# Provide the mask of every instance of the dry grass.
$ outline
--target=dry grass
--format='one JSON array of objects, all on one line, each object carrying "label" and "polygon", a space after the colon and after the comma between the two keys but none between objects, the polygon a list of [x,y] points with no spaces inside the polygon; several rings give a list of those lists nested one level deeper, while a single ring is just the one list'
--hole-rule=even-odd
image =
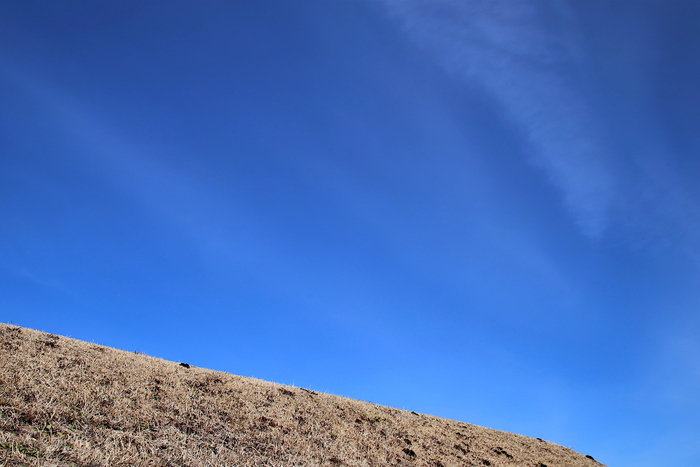
[{"label": "dry grass", "polygon": [[391,465],[430,466],[539,466],[598,467],[602,464],[562,446],[536,439],[453,421],[306,390],[199,368],[186,368],[176,363],[0,323],[0,466],[221,466],[286,465],[372,466]]}]

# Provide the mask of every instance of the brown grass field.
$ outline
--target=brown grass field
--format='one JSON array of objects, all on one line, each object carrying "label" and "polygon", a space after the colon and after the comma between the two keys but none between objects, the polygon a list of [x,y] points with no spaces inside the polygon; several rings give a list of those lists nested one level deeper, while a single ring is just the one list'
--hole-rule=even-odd
[{"label": "brown grass field", "polygon": [[282,466],[305,465],[347,466],[465,466],[598,467],[603,464],[570,449],[545,441],[454,421],[307,390],[180,364],[15,326],[0,323],[0,466]]}]

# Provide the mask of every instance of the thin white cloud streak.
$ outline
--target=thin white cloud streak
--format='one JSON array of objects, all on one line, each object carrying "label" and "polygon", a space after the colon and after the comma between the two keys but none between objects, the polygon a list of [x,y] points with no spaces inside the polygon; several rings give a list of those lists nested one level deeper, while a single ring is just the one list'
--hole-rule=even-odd
[{"label": "thin white cloud streak", "polygon": [[42,289],[74,298],[79,298],[79,295],[73,290],[67,286],[61,281],[54,278],[43,275],[39,275],[32,270],[25,266],[26,267],[15,268],[11,268],[10,271],[14,276],[19,277],[32,283]]},{"label": "thin white cloud streak", "polygon": [[[230,197],[219,193],[197,178],[178,170],[162,158],[133,144],[116,129],[103,123],[97,113],[77,98],[6,63],[0,69],[0,77],[22,88],[39,104],[54,126],[65,136],[69,145],[79,150],[73,152],[76,161],[90,170],[94,176],[128,197],[167,228],[183,233],[204,261],[215,269],[214,273],[220,275],[232,270],[250,276],[252,280],[287,297],[293,303],[299,304],[314,318],[321,317],[332,325],[346,328],[361,322],[362,334],[381,341],[394,334],[381,315],[387,311],[377,304],[384,302],[386,308],[390,306],[382,291],[356,277],[353,271],[346,268],[333,269],[333,274],[342,277],[341,285],[329,283],[327,275],[302,261],[286,247],[284,240],[245,204],[232,202]],[[353,190],[353,196],[367,195],[346,180],[342,180],[338,168],[334,181],[348,184],[339,190]],[[375,199],[366,202],[374,205]],[[376,324],[367,327],[367,322]]]},{"label": "thin white cloud streak", "polygon": [[53,126],[61,131],[66,139],[66,144],[78,150],[72,151],[74,161],[118,191],[126,195],[156,219],[166,221],[170,227],[174,226],[187,237],[203,257],[208,260],[233,259],[240,262],[252,263],[265,256],[258,240],[260,231],[249,212],[239,205],[234,206],[198,179],[175,169],[160,158],[132,144],[116,130],[100,122],[100,118],[84,104],[64,91],[25,72],[7,60],[0,67],[0,78],[22,89],[38,104]]},{"label": "thin white cloud streak", "polygon": [[525,134],[531,146],[531,163],[545,171],[550,181],[563,192],[565,204],[584,233],[597,238],[605,231],[615,194],[615,181],[608,164],[609,155],[600,138],[593,118],[582,95],[568,81],[564,70],[576,68],[580,50],[564,26],[561,33],[544,26],[544,15],[556,15],[564,22],[569,21],[562,3],[553,8],[549,4],[526,1],[492,2],[488,1],[457,1],[451,0],[424,2],[417,0],[405,1],[387,0],[391,11],[402,20],[406,29],[420,45],[433,51],[444,67],[473,86],[483,89],[497,101],[508,116]]}]

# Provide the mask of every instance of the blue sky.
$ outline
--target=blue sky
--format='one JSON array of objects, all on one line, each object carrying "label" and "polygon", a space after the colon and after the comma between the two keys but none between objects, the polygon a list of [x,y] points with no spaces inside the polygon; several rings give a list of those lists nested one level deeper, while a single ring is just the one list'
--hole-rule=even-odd
[{"label": "blue sky", "polygon": [[0,320],[198,366],[294,385],[555,441],[614,466],[700,465],[700,157],[700,4],[693,1],[438,1],[170,2],[104,1],[36,2],[0,1]]}]

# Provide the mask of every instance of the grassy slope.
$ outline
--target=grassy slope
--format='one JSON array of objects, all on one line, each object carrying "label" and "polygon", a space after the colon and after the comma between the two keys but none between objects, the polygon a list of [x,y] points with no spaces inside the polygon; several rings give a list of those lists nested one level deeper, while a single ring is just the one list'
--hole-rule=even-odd
[{"label": "grassy slope", "polygon": [[299,465],[532,466],[598,467],[602,464],[564,447],[544,441],[458,422],[306,390],[194,367],[188,369],[176,363],[0,323],[0,467],[16,465],[137,466]]}]

